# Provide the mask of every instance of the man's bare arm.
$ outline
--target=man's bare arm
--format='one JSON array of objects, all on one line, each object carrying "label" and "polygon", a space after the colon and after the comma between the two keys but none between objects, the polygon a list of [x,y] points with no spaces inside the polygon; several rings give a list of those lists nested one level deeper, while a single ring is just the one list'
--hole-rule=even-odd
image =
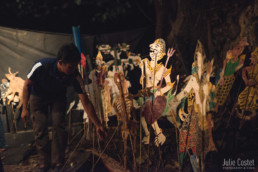
[{"label": "man's bare arm", "polygon": [[107,132],[105,130],[96,114],[95,110],[91,102],[88,97],[85,93],[81,93],[83,94],[78,94],[78,95],[80,99],[84,109],[88,116],[92,121],[96,127],[96,130],[100,138],[103,138],[107,136]]},{"label": "man's bare arm", "polygon": [[82,93],[83,94],[78,94],[79,97],[82,103],[84,109],[89,117],[97,128],[99,125],[100,127],[101,123],[97,116],[94,108],[91,102],[86,94]]},{"label": "man's bare arm", "polygon": [[27,78],[26,78],[23,88],[23,97],[22,95],[23,103],[22,112],[21,117],[23,121],[24,122],[28,122],[29,120],[28,104],[30,94],[29,89],[29,88],[33,83],[33,81],[32,81]]}]

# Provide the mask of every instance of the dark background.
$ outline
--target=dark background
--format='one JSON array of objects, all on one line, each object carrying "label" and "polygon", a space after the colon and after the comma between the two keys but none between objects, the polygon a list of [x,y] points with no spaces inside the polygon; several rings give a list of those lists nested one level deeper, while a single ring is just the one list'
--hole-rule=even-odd
[{"label": "dark background", "polygon": [[[148,56],[148,45],[157,38],[163,38],[166,42],[168,47],[174,47],[176,50],[173,60],[170,60],[168,65],[173,65],[171,77],[175,81],[175,75],[179,74],[181,76],[190,74],[192,61],[197,40],[202,41],[208,60],[214,58],[215,72],[219,71],[226,56],[226,51],[234,46],[241,37],[246,37],[250,45],[244,50],[248,58],[250,54],[258,44],[258,0],[143,0],[139,1],[135,0],[116,0],[112,1],[108,0],[8,0],[0,0],[0,25],[2,26],[33,31],[38,32],[24,32],[20,30],[12,30],[14,34],[9,37],[10,42],[5,39],[1,42],[0,47],[6,50],[4,54],[1,48],[1,69],[2,73],[7,73],[7,68],[11,62],[15,64],[12,67],[12,72],[16,72],[19,66],[23,68],[41,55],[55,55],[58,46],[65,41],[72,41],[72,26],[81,25],[81,34],[87,38],[83,45],[86,48],[91,47],[87,51],[91,50],[90,57],[93,60],[96,55],[96,45],[100,43],[121,43],[114,40],[123,36],[129,40],[132,36],[126,31],[136,30],[142,28],[148,28],[143,32],[145,33],[136,47],[135,52],[141,53],[142,57]],[[236,160],[237,158],[254,160],[257,167],[258,152],[257,154],[257,117],[252,120],[246,121],[237,118],[233,108],[239,94],[245,86],[241,77],[241,70],[236,73],[236,81],[230,93],[226,105],[217,113],[213,114],[214,123],[213,136],[218,151],[210,154],[206,159],[212,166],[215,162],[217,168],[210,168],[210,170],[221,171],[221,165],[224,159],[230,158]],[[175,137],[171,137],[171,131],[175,129],[169,123],[169,127],[160,124],[173,143],[175,144]],[[171,149],[171,143],[162,147],[164,156],[168,153],[174,154],[177,150],[167,151],[163,148]],[[12,40],[15,36],[16,31],[23,39],[23,43],[18,39]],[[52,39],[53,32],[63,35],[61,40],[58,35],[54,35],[56,39]],[[36,52],[36,57],[27,58],[31,52]],[[9,30],[4,33],[0,33],[0,37],[5,37]],[[43,44],[45,38],[50,38],[48,43]],[[30,38],[39,44],[32,47],[33,43]],[[152,151],[152,158],[156,157],[155,151]],[[247,58],[245,66],[250,65]],[[43,52],[38,50],[43,47],[45,48]],[[14,55],[15,60],[7,55]],[[170,164],[168,160],[163,162]],[[91,43],[86,44],[87,40]],[[25,33],[29,35],[24,36]]]},{"label": "dark background", "polygon": [[81,33],[86,34],[92,34],[114,32],[144,27],[151,25],[155,26],[155,10],[152,2],[147,0],[139,1],[118,0],[114,1],[102,0],[97,1],[93,0],[54,0],[56,1],[48,0],[2,0],[0,3],[0,18],[2,26],[6,26],[23,29],[27,29],[52,32],[71,33],[71,26],[81,25]]}]

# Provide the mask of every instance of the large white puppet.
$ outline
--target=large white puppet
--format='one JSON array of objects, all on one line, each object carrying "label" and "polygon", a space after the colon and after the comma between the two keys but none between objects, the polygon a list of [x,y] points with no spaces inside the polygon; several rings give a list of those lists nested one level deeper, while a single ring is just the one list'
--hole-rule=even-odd
[{"label": "large white puppet", "polygon": [[[210,93],[215,90],[214,86],[211,84],[210,79],[213,64],[213,60],[212,60],[205,64],[204,62],[205,58],[205,55],[203,47],[200,41],[198,41],[195,53],[194,61],[192,65],[192,74],[187,77],[185,81],[185,85],[177,95],[169,102],[169,108],[165,115],[171,123],[173,123],[179,130],[179,153],[180,165],[183,165],[183,160],[191,148],[193,155],[191,155],[191,162],[193,166],[194,172],[198,167],[195,165],[197,164],[196,159],[201,158],[203,164],[204,156],[210,151],[216,150],[213,140],[212,135],[213,120],[212,122],[211,114],[207,113],[209,111],[213,108],[213,99]],[[188,113],[184,113],[185,100],[187,100],[187,104]],[[180,108],[177,114],[177,108],[180,103]],[[200,153],[203,149],[204,154]],[[204,131],[202,136],[201,131]],[[177,116],[179,116],[179,121]]]},{"label": "large white puppet", "polygon": [[[151,62],[146,58],[142,60],[140,66],[142,74],[140,80],[141,85],[142,83],[142,88],[149,90],[154,94],[145,95],[145,103],[142,109],[142,115],[140,119],[145,133],[145,136],[142,141],[146,144],[149,144],[150,134],[148,130],[147,123],[151,125],[155,132],[155,142],[156,146],[162,145],[165,142],[166,138],[162,131],[158,125],[157,120],[161,115],[164,111],[167,101],[164,95],[166,93],[173,88],[174,83],[171,83],[170,75],[172,66],[168,69],[161,63],[157,62],[164,57],[165,53],[165,41],[162,39],[157,39],[154,43],[150,44],[150,52]],[[167,59],[166,66],[169,59],[173,55],[175,50],[169,49],[167,55]],[[162,87],[162,83],[163,77],[165,80],[165,85],[166,86]]]}]

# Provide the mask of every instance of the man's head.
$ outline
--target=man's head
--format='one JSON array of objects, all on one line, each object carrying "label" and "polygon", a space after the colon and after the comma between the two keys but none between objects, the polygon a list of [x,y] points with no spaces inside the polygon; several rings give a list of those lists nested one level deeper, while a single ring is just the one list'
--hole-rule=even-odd
[{"label": "man's head", "polygon": [[72,43],[70,44],[66,44],[62,46],[59,50],[57,55],[58,61],[58,70],[63,73],[68,75],[73,73],[77,68],[78,63],[80,62],[81,58],[79,51],[76,46]]}]

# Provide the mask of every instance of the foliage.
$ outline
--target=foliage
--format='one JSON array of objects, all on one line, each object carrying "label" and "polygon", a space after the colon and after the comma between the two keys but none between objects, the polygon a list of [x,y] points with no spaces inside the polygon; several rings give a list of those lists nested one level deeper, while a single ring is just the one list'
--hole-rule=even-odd
[{"label": "foliage", "polygon": [[[85,14],[90,15],[91,20],[94,22],[103,22],[101,23],[107,22],[132,13],[136,7],[135,6],[136,1],[124,0],[116,0],[112,1],[106,0],[59,0],[12,0],[3,0],[2,3],[0,2],[1,7],[1,11],[7,13],[13,13],[16,17],[23,18],[21,17],[40,18],[60,14],[61,15],[68,12],[74,14],[79,12]],[[148,5],[149,6],[150,4],[148,0],[144,0],[145,1],[144,6]]]},{"label": "foliage", "polygon": [[150,18],[154,18],[155,13],[152,4],[149,0],[144,0],[140,1],[134,0],[133,1],[127,0],[115,0],[113,1],[105,0],[37,0],[0,0],[0,17],[1,25],[10,27],[14,27],[37,30],[70,32],[71,26],[79,25],[93,33],[115,31],[134,28],[142,27],[150,24]]}]

